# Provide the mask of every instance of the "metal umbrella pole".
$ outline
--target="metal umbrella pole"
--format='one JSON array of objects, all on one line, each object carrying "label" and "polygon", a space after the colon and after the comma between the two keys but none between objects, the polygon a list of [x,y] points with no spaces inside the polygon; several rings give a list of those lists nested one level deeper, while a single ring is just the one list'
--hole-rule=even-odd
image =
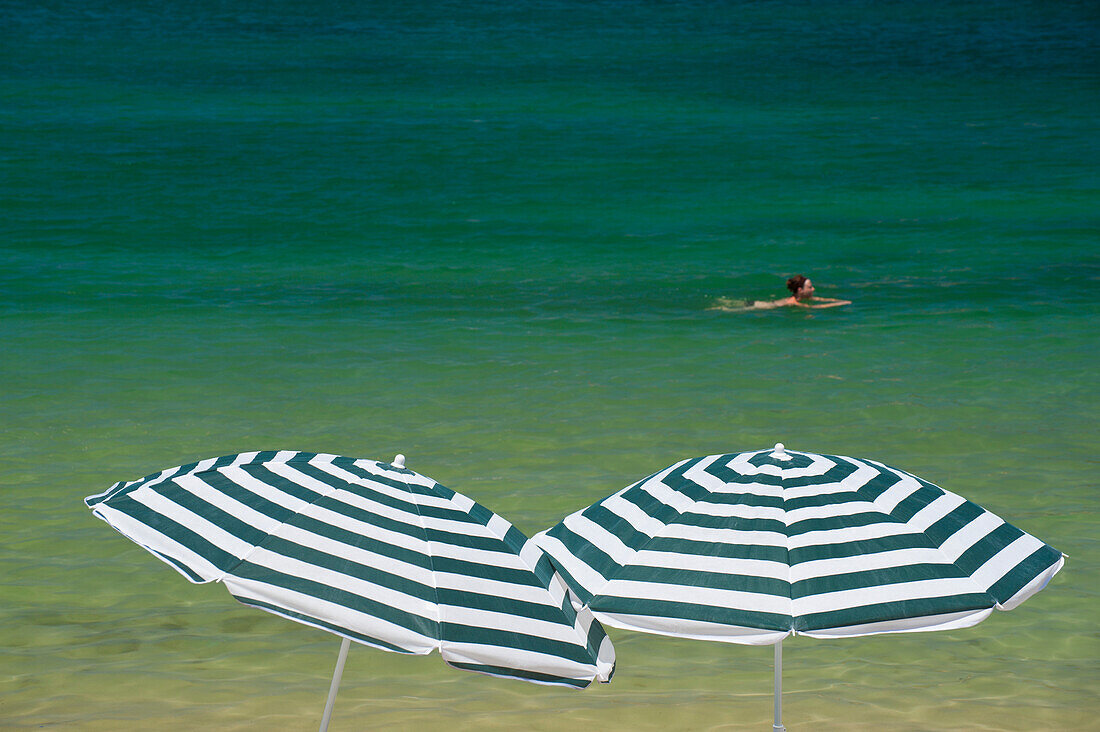
[{"label": "metal umbrella pole", "polygon": [[786,732],[786,727],[781,723],[782,709],[782,640],[774,644],[774,715],[773,732]]},{"label": "metal umbrella pole", "polygon": [[340,685],[345,664],[350,645],[350,639],[343,637],[340,649],[337,662],[321,722],[319,732],[326,732],[328,728],[329,723],[334,706],[335,699]]}]

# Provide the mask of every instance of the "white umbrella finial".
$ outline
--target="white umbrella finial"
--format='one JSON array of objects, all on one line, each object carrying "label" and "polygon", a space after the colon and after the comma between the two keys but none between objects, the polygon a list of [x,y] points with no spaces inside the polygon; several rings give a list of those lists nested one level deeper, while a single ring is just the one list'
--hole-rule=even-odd
[{"label": "white umbrella finial", "polygon": [[784,443],[776,443],[773,452],[768,456],[779,460],[790,460],[791,456],[786,453]]},{"label": "white umbrella finial", "polygon": [[405,456],[402,454],[397,454],[391,463],[394,467],[399,468],[405,468]]}]

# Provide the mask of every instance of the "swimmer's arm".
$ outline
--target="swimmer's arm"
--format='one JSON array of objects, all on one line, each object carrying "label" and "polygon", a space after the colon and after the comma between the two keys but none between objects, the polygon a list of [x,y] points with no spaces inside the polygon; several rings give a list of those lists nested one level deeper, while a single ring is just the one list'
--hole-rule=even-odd
[{"label": "swimmer's arm", "polygon": [[831,298],[824,298],[816,297],[812,299],[816,302],[821,302],[822,304],[816,304],[814,305],[806,304],[805,307],[815,308],[820,309],[841,306],[851,304],[851,301]]}]

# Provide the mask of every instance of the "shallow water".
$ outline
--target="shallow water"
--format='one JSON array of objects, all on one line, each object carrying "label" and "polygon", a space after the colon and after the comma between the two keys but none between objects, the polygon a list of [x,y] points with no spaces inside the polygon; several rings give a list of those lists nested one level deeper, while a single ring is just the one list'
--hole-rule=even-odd
[{"label": "shallow water", "polygon": [[[783,3],[485,3],[434,7],[209,3],[139,10],[103,3],[9,4],[0,9],[0,181],[0,419],[4,425],[0,570],[0,727],[302,729],[317,724],[339,642],[332,636],[238,605],[219,587],[195,587],[91,516],[80,500],[115,483],[200,458],[254,449],[296,449],[384,459],[402,451],[413,468],[486,504],[529,533],[683,457],[771,446],[875,458],[967,496],[1071,556],[1064,571],[1035,599],[966,631],[785,644],[784,719],[789,729],[1090,729],[1098,712],[1096,421],[1098,174],[1097,15],[1087,3]],[[419,729],[766,729],[771,719],[771,649],[696,643],[612,631],[620,662],[613,684],[577,693],[451,671],[438,661],[353,648],[332,727]],[[808,273],[823,296],[850,298],[853,306],[823,311],[721,312],[716,303],[781,297],[785,276]]]}]

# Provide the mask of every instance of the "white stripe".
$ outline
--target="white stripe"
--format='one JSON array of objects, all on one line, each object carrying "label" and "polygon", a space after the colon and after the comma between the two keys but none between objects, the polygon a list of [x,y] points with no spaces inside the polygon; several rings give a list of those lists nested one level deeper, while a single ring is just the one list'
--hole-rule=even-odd
[{"label": "white stripe", "polygon": [[610,556],[613,561],[625,566],[631,561],[636,552],[616,536],[597,523],[582,515],[576,514],[565,520],[565,525],[568,529],[579,537],[586,540]]},{"label": "white stripe", "polygon": [[851,463],[856,469],[838,482],[812,484],[804,486],[786,488],[783,493],[785,499],[789,500],[798,498],[849,493],[853,493],[864,487],[868,483],[880,475],[880,471],[853,459]]},{"label": "white stripe", "polygon": [[576,557],[556,538],[549,535],[544,532],[540,532],[531,540],[549,554],[560,567],[573,578],[576,583],[589,594],[598,594],[607,581],[603,575]]},{"label": "white stripe", "polygon": [[838,575],[922,564],[936,564],[952,566],[946,557],[937,548],[908,548],[874,553],[809,561],[791,565],[790,572],[791,582]]},{"label": "white stripe", "polygon": [[600,597],[616,597],[649,600],[659,600],[724,608],[774,613],[786,615],[791,614],[791,598],[766,594],[713,588],[613,579],[599,591]]},{"label": "white stripe", "polygon": [[431,488],[436,485],[436,481],[413,471],[398,469],[389,469],[390,464],[378,461],[358,459],[353,462],[354,466],[373,474],[402,483],[420,485],[427,488]]},{"label": "white stripe", "polygon": [[459,493],[454,493],[450,500],[452,507],[464,513],[468,513],[473,507],[475,503],[471,498]]},{"label": "white stripe", "polygon": [[783,468],[777,465],[767,464],[756,466],[751,464],[750,460],[761,453],[770,452],[770,450],[758,451],[738,454],[728,463],[728,467],[745,476],[758,475],[768,475],[785,479],[818,476],[826,473],[835,466],[834,462],[820,455],[787,450],[790,455],[800,455],[810,459],[811,463],[807,466],[802,468]]},{"label": "white stripe", "polygon": [[777,496],[782,495],[782,487],[755,483],[749,484],[729,483],[706,471],[722,456],[714,455],[702,459],[684,473],[685,477],[712,493],[745,493],[768,496]]},{"label": "white stripe", "polygon": [[294,466],[283,462],[269,462],[263,466],[269,471],[297,485],[317,493],[319,497],[330,495],[339,488],[305,474]]},{"label": "white stripe", "polygon": [[[880,515],[872,503],[865,501],[848,501],[848,502],[828,504],[823,506],[813,506],[787,511],[784,520],[788,526],[807,520],[836,518],[844,516],[856,516],[866,514]],[[886,515],[881,518],[886,519]]]},{"label": "white stripe", "polygon": [[[170,537],[157,531],[135,518],[106,504],[99,504],[92,512],[97,515],[124,536],[151,552],[169,557],[183,565],[202,577],[202,582],[209,582],[217,579],[222,575],[222,571],[203,557]],[[195,583],[195,580],[170,563],[166,562],[190,581]]]},{"label": "white stripe", "polygon": [[673,552],[661,552],[645,550],[638,552],[630,565],[641,567],[694,571],[737,576],[766,577],[786,581],[788,577],[788,567],[786,563],[773,561],[701,555]]},{"label": "white stripe", "polygon": [[214,488],[195,475],[191,474],[177,477],[174,482],[183,489],[212,506],[219,508],[234,517],[267,534],[274,533],[282,523],[258,511]]},{"label": "white stripe", "polygon": [[961,629],[975,625],[988,617],[992,612],[992,608],[986,608],[938,615],[903,618],[894,620],[809,631],[801,631],[797,634],[818,638],[834,638],[862,636],[885,633],[936,631]]},{"label": "white stripe", "polygon": [[752,546],[751,545],[786,548],[787,544],[787,537],[779,532],[756,530],[743,530],[728,528],[697,527],[681,524],[669,524],[662,533],[661,538],[666,539],[679,539],[705,543],[709,542],[723,544]]},{"label": "white stripe", "polygon": [[873,502],[876,509],[885,515],[891,515],[896,510],[898,505],[922,487],[920,483],[910,476],[904,475],[899,475],[900,480],[877,497]]},{"label": "white stripe", "polygon": [[[425,555],[455,559],[510,568],[525,569],[526,567],[520,557],[510,551],[502,543],[499,550],[474,549],[438,541],[426,541],[415,535],[386,529],[351,517],[333,510],[310,504],[300,514],[333,526],[380,541],[396,545]],[[410,525],[417,533],[421,533],[418,526]],[[480,524],[470,524],[482,528]]]},{"label": "white stripe", "polygon": [[[373,491],[407,503],[432,506],[443,509],[455,509],[451,500],[432,495],[415,493],[408,488],[396,488],[385,483],[353,473],[330,462],[319,462],[311,461],[310,465],[344,482],[354,485],[365,487]],[[419,485],[429,489],[435,486],[435,482],[417,474],[411,476],[375,468],[374,464],[356,460],[354,464],[361,469],[374,475],[412,485]]]},{"label": "white stripe", "polygon": [[251,492],[294,513],[298,513],[308,508],[310,502],[301,499],[254,477],[239,466],[226,466],[216,471],[243,489]]},{"label": "white stripe", "polygon": [[650,481],[638,487],[660,504],[682,514],[691,510],[695,502],[683,494],[670,488],[664,482]]},{"label": "white stripe", "polygon": [[1004,603],[998,605],[997,608],[1001,610],[1011,610],[1030,597],[1045,587],[1048,583],[1063,567],[1066,558],[1063,554],[1057,562],[1035,578]]},{"label": "white stripe", "polygon": [[[467,516],[467,520],[450,519],[422,516],[416,509],[417,505],[425,505],[419,501],[420,496],[408,492],[401,498],[413,507],[413,512],[391,506],[342,488],[338,488],[328,497],[346,505],[420,529],[426,528],[484,538],[497,538],[481,523]],[[448,505],[449,510],[455,510],[455,506]]]},{"label": "white stripe", "polygon": [[855,608],[864,606],[927,598],[942,598],[966,594],[984,594],[984,589],[980,587],[969,577],[961,578],[940,578],[830,592],[793,599],[794,614],[798,616]]},{"label": "white stripe", "polygon": [[510,600],[517,600],[559,609],[565,594],[559,594],[556,599],[540,585],[524,585],[472,575],[444,572],[435,572],[435,585],[442,589],[463,591]]},{"label": "white stripe", "polygon": [[1024,534],[1004,547],[973,573],[973,580],[987,590],[1014,569],[1023,561],[1036,551],[1044,546],[1042,542],[1030,535]]},{"label": "white stripe", "polygon": [[440,604],[439,609],[441,622],[516,633],[563,642],[573,645],[582,646],[586,645],[586,640],[575,627],[564,622],[564,616],[559,613],[560,622],[547,621],[516,614],[444,604]]},{"label": "white stripe", "polygon": [[665,524],[650,515],[636,504],[624,498],[620,495],[614,495],[601,502],[602,506],[611,512],[627,521],[637,531],[651,537],[657,535],[663,528]]},{"label": "white stripe", "polygon": [[857,526],[838,529],[818,530],[794,535],[789,538],[789,548],[795,549],[871,540],[894,536],[910,535],[918,532],[908,524],[884,522],[862,526]]},{"label": "white stripe", "polygon": [[171,479],[182,471],[182,466],[172,468],[161,471],[153,477],[145,479],[141,479],[127,483],[126,488],[137,484],[143,484],[143,487],[152,488]]},{"label": "white stripe", "polygon": [[494,513],[486,525],[486,530],[490,536],[503,540],[509,530],[513,527],[506,519]]},{"label": "white stripe", "polygon": [[1006,522],[990,512],[984,512],[962,527],[940,545],[940,549],[950,561],[954,562],[966,551],[994,530]]},{"label": "white stripe", "polygon": [[724,495],[746,495],[776,498],[783,497],[785,489],[780,485],[771,485],[753,482],[743,483],[727,483],[715,480],[714,485],[707,486],[708,491],[713,494]]},{"label": "white stripe", "polygon": [[[249,558],[249,562],[255,565],[265,567],[288,575],[330,586],[383,604],[406,613],[436,620],[438,616],[435,603],[405,593],[395,589],[274,552],[262,547],[258,547]],[[240,579],[237,575],[228,575]]]},{"label": "white stripe", "polygon": [[351,517],[333,510],[315,505],[310,505],[303,508],[299,515],[317,520],[317,521],[349,532],[404,548],[425,555],[430,555],[429,543],[416,535],[383,528]]},{"label": "white stripe", "polygon": [[710,517],[740,519],[746,520],[757,519],[773,520],[782,523],[790,522],[789,515],[782,507],[776,507],[742,504],[724,504],[699,501],[694,503],[688,513]]},{"label": "white stripe", "polygon": [[509,550],[502,542],[498,549],[478,549],[466,547],[461,545],[434,541],[429,541],[431,556],[460,560],[485,565],[502,567],[512,569],[529,570],[530,568],[521,557]]},{"label": "white stripe", "polygon": [[541,558],[543,554],[542,550],[533,540],[528,540],[520,550],[519,556],[524,565],[532,570]]},{"label": "white stripe", "polygon": [[676,637],[754,645],[771,645],[790,635],[790,631],[763,630],[755,628],[706,622],[697,620],[594,611],[595,616],[605,625],[625,629]]},{"label": "white stripe", "polygon": [[592,679],[596,672],[595,666],[590,664],[579,664],[568,659],[555,655],[507,647],[456,642],[445,640],[441,643],[440,655],[448,664],[463,664],[486,665],[531,671],[558,677],[576,679]]},{"label": "white stripe", "polygon": [[276,535],[299,546],[308,547],[332,556],[400,576],[429,587],[434,586],[433,573],[431,569],[380,554],[321,535],[291,524],[285,524]]},{"label": "white stripe", "polygon": [[906,524],[915,532],[923,532],[966,502],[962,497],[945,491],[944,494],[934,500],[915,514]]},{"label": "white stripe", "polygon": [[254,546],[239,538],[206,519],[179,505],[153,490],[142,487],[130,493],[129,497],[156,512],[190,529],[218,548],[238,558],[244,558]]},{"label": "white stripe", "polygon": [[229,576],[223,582],[234,596],[268,603],[292,612],[302,613],[353,632],[379,639],[398,646],[408,652],[422,655],[429,653],[439,645],[435,639],[365,613],[310,595],[253,580]]}]

